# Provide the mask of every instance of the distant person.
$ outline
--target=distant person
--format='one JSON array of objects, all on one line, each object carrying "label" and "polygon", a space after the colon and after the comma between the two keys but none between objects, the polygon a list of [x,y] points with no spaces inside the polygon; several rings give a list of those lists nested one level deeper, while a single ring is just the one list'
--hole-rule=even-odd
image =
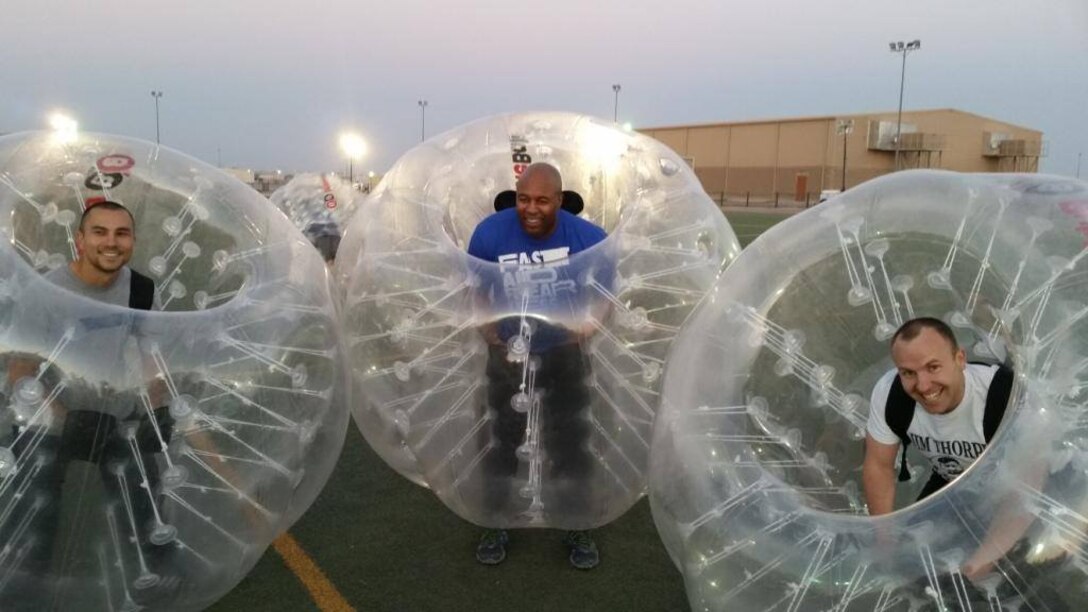
[{"label": "distant person", "polygon": [[331,222],[326,222],[322,223],[314,223],[308,226],[304,231],[304,233],[318,251],[328,266],[332,266],[335,262],[336,257],[341,240],[341,234],[336,224]]},{"label": "distant person", "polygon": [[[588,450],[590,393],[586,381],[589,374],[589,359],[582,346],[586,330],[574,330],[538,321],[528,322],[516,315],[485,326],[481,331],[489,344],[487,401],[495,416],[490,430],[494,446],[484,459],[486,511],[500,515],[511,499],[510,483],[517,473],[519,462],[516,451],[525,441],[527,414],[513,409],[511,403],[520,390],[526,359],[535,360],[535,393],[542,403],[540,428],[548,478],[557,483],[564,482],[556,502],[574,512],[588,511],[588,493],[584,487],[593,462]],[[559,279],[568,258],[606,239],[605,230],[560,208],[563,201],[562,178],[557,168],[545,163],[534,163],[526,168],[516,184],[516,206],[490,215],[477,226],[469,242],[468,253],[477,258],[500,264],[504,285],[490,287],[491,299],[515,312],[522,307],[524,279],[540,271]],[[588,570],[599,564],[599,550],[587,531],[570,531],[565,538],[572,566]],[[586,302],[569,279],[552,282],[542,281],[532,286],[533,297],[544,309],[563,300]],[[480,563],[494,565],[505,560],[508,537],[506,530],[488,530],[482,535],[475,554]],[[529,332],[529,355],[513,355],[508,349],[509,341]]]}]

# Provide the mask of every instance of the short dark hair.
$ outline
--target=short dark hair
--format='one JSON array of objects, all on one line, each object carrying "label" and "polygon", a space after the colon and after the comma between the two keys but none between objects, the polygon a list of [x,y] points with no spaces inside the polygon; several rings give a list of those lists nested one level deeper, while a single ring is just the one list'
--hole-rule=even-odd
[{"label": "short dark hair", "polygon": [[124,206],[116,201],[104,200],[86,207],[83,211],[78,229],[82,231],[84,229],[85,221],[91,211],[96,209],[103,210],[118,210],[123,211],[129,216],[135,230],[135,221],[131,212]]},{"label": "short dark hair", "polygon": [[953,331],[950,326],[939,319],[932,317],[919,317],[907,321],[900,326],[893,335],[889,344],[894,345],[896,341],[900,340],[909,341],[914,339],[925,329],[931,329],[947,340],[954,352],[958,350],[959,346]]}]

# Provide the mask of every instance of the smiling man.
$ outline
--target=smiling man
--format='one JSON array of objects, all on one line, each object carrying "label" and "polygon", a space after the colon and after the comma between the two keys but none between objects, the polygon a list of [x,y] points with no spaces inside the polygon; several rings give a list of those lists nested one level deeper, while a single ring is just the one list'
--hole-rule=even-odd
[{"label": "smiling man", "polygon": [[[1005,367],[968,363],[963,349],[959,347],[952,330],[936,318],[917,318],[904,323],[891,338],[891,355],[896,367],[878,381],[872,392],[863,469],[863,484],[870,515],[886,514],[894,509],[896,482],[895,461],[900,449],[912,444],[928,459],[932,467],[932,475],[918,498],[922,499],[934,493],[967,469],[983,451],[1001,421],[1011,388],[1012,372]],[[904,458],[899,480],[907,479]]]},{"label": "smiling man", "polygon": [[[497,525],[506,522],[505,515],[519,512],[524,499],[510,493],[519,471],[518,449],[528,444],[526,409],[516,410],[511,403],[524,392],[526,365],[533,365],[532,397],[541,399],[541,443],[547,456],[546,481],[563,484],[554,496],[544,495],[548,507],[558,506],[573,514],[589,514],[587,485],[593,460],[588,450],[590,393],[587,384],[591,365],[584,345],[588,331],[568,328],[557,322],[529,321],[527,316],[509,316],[482,326],[481,331],[489,345],[487,369],[487,404],[493,416],[489,448],[482,465],[486,476],[483,506]],[[497,265],[498,280],[492,276],[482,297],[501,311],[541,314],[579,311],[587,301],[574,279],[580,275],[569,259],[606,239],[605,230],[563,209],[562,174],[552,165],[536,162],[526,168],[516,183],[516,206],[490,215],[477,226],[470,240],[468,254]],[[589,570],[599,564],[598,548],[587,531],[569,531],[565,540],[572,567]],[[509,540],[506,530],[490,529],[484,533],[475,552],[478,562],[492,566],[504,561]],[[528,355],[509,350],[511,341],[525,338]],[[608,286],[611,271],[599,271],[602,283]]]},{"label": "smiling man", "polygon": [[131,270],[127,265],[131,258],[135,242],[134,222],[131,214],[123,205],[110,201],[104,201],[89,207],[85,210],[75,238],[77,250],[80,256],[66,266],[54,270],[46,275],[49,280],[72,291],[109,303],[143,309],[150,309],[154,298],[154,284],[150,279]]},{"label": "smiling man", "polygon": [[[53,331],[70,327],[72,341],[64,345],[65,364],[44,361],[40,353],[22,353],[7,356],[7,389],[38,386],[37,396],[52,398],[49,412],[11,425],[11,431],[0,431],[0,439],[9,436],[20,463],[34,461],[36,475],[24,483],[26,498],[49,501],[33,508],[18,528],[24,531],[19,561],[14,562],[16,581],[33,586],[14,590],[22,596],[33,591],[33,599],[11,602],[0,592],[0,609],[52,609],[56,592],[34,581],[49,576],[54,563],[64,562],[69,549],[53,546],[62,529],[62,508],[77,501],[62,502],[68,465],[75,459],[99,465],[102,487],[112,506],[128,508],[137,532],[124,535],[130,542],[138,542],[144,562],[151,572],[162,571],[174,546],[152,544],[150,534],[157,513],[147,492],[159,495],[158,453],[162,451],[160,440],[170,441],[173,422],[163,402],[164,390],[161,381],[152,378],[140,345],[144,332],[128,309],[148,310],[157,306],[154,281],[128,268],[136,240],[132,214],[119,203],[104,201],[85,208],[75,239],[78,258],[43,275],[54,284],[97,301],[120,307],[111,309],[84,307],[73,317],[71,309],[49,309],[40,297],[24,300],[14,315],[22,334],[51,336]],[[153,406],[157,429],[139,403],[135,391],[124,386],[140,375],[136,353],[140,353],[149,396]],[[63,385],[57,385],[57,369],[75,364],[75,370]],[[139,597],[161,596],[161,591],[144,589]],[[0,531],[0,538],[15,537]],[[135,433],[130,441],[124,433]]]}]

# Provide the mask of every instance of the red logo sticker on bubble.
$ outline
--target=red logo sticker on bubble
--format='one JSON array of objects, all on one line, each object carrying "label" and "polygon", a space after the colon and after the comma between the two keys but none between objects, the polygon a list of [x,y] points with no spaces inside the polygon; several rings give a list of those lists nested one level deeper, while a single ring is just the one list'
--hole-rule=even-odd
[{"label": "red logo sticker on bubble", "polygon": [[1088,246],[1088,200],[1079,200],[1075,201],[1066,201],[1059,204],[1060,209],[1066,214],[1079,222],[1076,227],[1077,231],[1086,237],[1085,246]]},{"label": "red logo sticker on bubble", "polygon": [[334,209],[338,206],[335,196],[332,192],[332,188],[327,178],[322,174],[321,179],[324,190],[326,192],[323,198],[326,208],[330,210]]},{"label": "red logo sticker on bubble", "polygon": [[118,173],[127,174],[135,165],[135,161],[133,157],[123,154],[114,154],[99,158],[96,163],[98,170],[104,173]]}]

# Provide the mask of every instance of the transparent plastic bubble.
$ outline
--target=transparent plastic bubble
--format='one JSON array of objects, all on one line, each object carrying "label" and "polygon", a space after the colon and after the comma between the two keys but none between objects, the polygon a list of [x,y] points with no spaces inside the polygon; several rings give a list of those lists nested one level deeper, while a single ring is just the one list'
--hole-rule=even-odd
[{"label": "transparent plastic bubble", "polygon": [[393,422],[397,431],[402,437],[408,436],[410,432],[410,427],[411,421],[408,413],[403,410],[398,410],[394,413]]},{"label": "transparent plastic bubble", "polygon": [[179,281],[171,281],[168,289],[170,297],[175,299],[182,298],[187,294],[187,289],[184,284]]},{"label": "transparent plastic bubble", "polygon": [[[643,492],[650,424],[658,402],[662,366],[675,332],[738,249],[734,234],[689,167],[664,145],[607,121],[563,113],[497,115],[441,134],[406,153],[389,171],[345,231],[334,273],[342,280],[351,360],[360,392],[354,415],[360,430],[382,458],[404,476],[431,488],[451,510],[474,523],[497,527],[589,528],[607,523],[627,510]],[[515,188],[516,177],[529,165],[546,159],[561,172],[564,190],[579,195],[585,205],[578,215],[604,229],[608,238],[580,252],[527,254],[502,264],[470,258],[465,251],[478,224],[494,212],[497,196]],[[397,406],[412,405],[412,421],[406,434],[391,426]],[[570,430],[561,436],[542,435],[554,426]],[[493,468],[516,463],[516,473]],[[410,378],[398,363],[413,363]]]},{"label": "transparent plastic bubble", "polygon": [[[0,554],[0,609],[194,610],[207,608],[242,579],[278,533],[289,527],[311,503],[331,473],[347,427],[347,374],[340,353],[340,324],[321,257],[297,247],[305,238],[257,193],[215,168],[167,148],[127,138],[81,132],[72,143],[59,143],[49,132],[0,136],[0,276],[10,299],[0,300],[0,361],[15,380],[0,407]],[[70,279],[67,263],[76,255],[74,231],[85,206],[106,199],[123,205],[133,214],[135,243],[126,266],[155,280],[152,310],[129,309],[127,292],[103,294]],[[86,463],[79,479],[67,469]]]},{"label": "transparent plastic bubble", "polygon": [[40,218],[43,223],[49,223],[55,221],[57,215],[59,211],[55,202],[48,202],[39,210]]},{"label": "transparent plastic bubble", "polygon": [[62,184],[71,187],[81,187],[83,184],[85,179],[85,175],[79,172],[69,172],[64,175],[61,180]]},{"label": "transparent plastic bubble", "polygon": [[17,458],[11,448],[5,447],[0,447],[0,478],[5,478],[9,476],[15,471]]},{"label": "transparent plastic bubble", "polygon": [[513,396],[510,401],[511,406],[516,412],[523,413],[527,413],[531,405],[531,397],[522,390]]},{"label": "transparent plastic bubble", "polygon": [[514,362],[522,362],[528,357],[530,349],[531,341],[526,335],[519,335],[509,338],[507,345],[507,360]]},{"label": "transparent plastic bubble", "polygon": [[628,312],[623,318],[621,322],[624,326],[632,330],[639,330],[644,329],[649,325],[649,320],[645,308],[641,307],[636,307]]},{"label": "transparent plastic bubble", "polygon": [[181,219],[175,216],[170,216],[163,220],[162,229],[169,236],[174,237],[181,233],[183,227]]},{"label": "transparent plastic bubble", "polygon": [[660,159],[660,168],[663,175],[671,177],[679,171],[679,165],[671,159],[665,158]]},{"label": "transparent plastic bubble", "polygon": [[162,483],[164,488],[168,490],[176,488],[188,481],[189,471],[184,465],[173,465],[166,468],[162,474]]},{"label": "transparent plastic bubble", "polygon": [[194,414],[196,407],[196,399],[190,395],[182,394],[174,397],[170,402],[169,407],[170,414],[176,421],[182,421],[187,419]]},{"label": "transparent plastic bubble", "polygon": [[224,271],[229,263],[230,259],[230,254],[225,250],[220,249],[213,253],[212,262],[212,269],[218,272]]},{"label": "transparent plastic bubble", "polygon": [[190,200],[186,209],[189,214],[198,221],[204,221],[209,220],[210,214],[207,207],[198,202]]},{"label": "transparent plastic bubble", "polygon": [[[517,447],[516,452],[516,456],[522,461],[527,462],[531,459],[533,455],[533,451],[532,447],[527,444],[524,444]],[[527,495],[530,497],[532,496],[531,492]],[[531,488],[525,490],[531,491]]]},{"label": "transparent plastic bubble", "polygon": [[[1069,530],[1069,516],[1088,511],[1088,452],[1083,445],[1088,373],[1088,184],[1039,175],[983,175],[907,170],[871,181],[839,195],[830,214],[815,208],[780,222],[755,240],[721,276],[714,291],[729,299],[702,301],[672,345],[652,440],[650,499],[656,525],[685,582],[692,610],[841,610],[904,609],[1080,609],[1083,594],[1066,586],[1083,582],[1086,567],[1074,552],[1082,549],[1084,525]],[[920,503],[914,503],[934,468],[913,444],[908,451],[909,481],[897,484],[895,513],[869,518],[861,478],[871,394],[879,378],[895,376],[887,339],[906,319],[934,316],[951,324],[959,345],[1012,365],[1016,375],[1004,420],[985,450],[959,443],[974,462],[948,485]],[[967,570],[991,562],[999,569],[972,581]],[[1009,544],[996,550],[979,544],[991,535]]]},{"label": "transparent plastic bubble", "polygon": [[152,544],[160,546],[170,543],[176,540],[177,536],[177,529],[172,525],[162,523],[153,526],[149,534],[149,539]]},{"label": "transparent plastic bubble", "polygon": [[851,287],[848,292],[847,295],[849,305],[854,306],[858,306],[870,302],[872,299],[872,293],[868,288],[862,287]]},{"label": "transparent plastic bubble", "polygon": [[153,256],[148,263],[148,269],[155,277],[161,277],[166,273],[167,261],[165,257],[159,256]]},{"label": "transparent plastic bubble", "polygon": [[327,261],[336,259],[343,230],[358,208],[364,193],[371,187],[365,174],[353,178],[361,183],[353,185],[343,178],[333,174],[318,174],[306,173],[297,175],[270,195],[269,200],[286,214],[293,224],[301,230]]},{"label": "transparent plastic bubble", "polygon": [[912,289],[914,285],[913,277],[908,274],[902,274],[894,277],[891,282],[893,290],[901,293],[905,293]]},{"label": "transparent plastic bubble", "polygon": [[16,403],[28,406],[35,407],[40,404],[45,394],[45,388],[43,384],[39,379],[28,376],[21,378],[14,383],[12,395]]},{"label": "transparent plastic bubble", "polygon": [[54,219],[54,223],[63,227],[71,227],[76,223],[77,217],[75,211],[67,209],[58,212]]}]

